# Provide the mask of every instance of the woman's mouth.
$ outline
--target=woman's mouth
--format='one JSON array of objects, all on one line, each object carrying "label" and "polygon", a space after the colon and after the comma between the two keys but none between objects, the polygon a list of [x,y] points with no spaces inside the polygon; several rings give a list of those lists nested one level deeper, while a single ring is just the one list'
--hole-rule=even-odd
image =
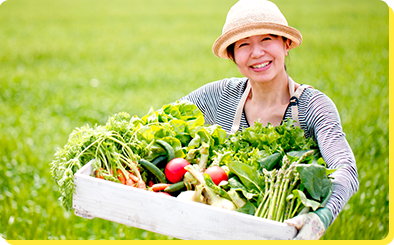
[{"label": "woman's mouth", "polygon": [[259,69],[267,67],[271,62],[272,61],[269,61],[267,62],[262,63],[260,64],[250,66],[254,69]]}]

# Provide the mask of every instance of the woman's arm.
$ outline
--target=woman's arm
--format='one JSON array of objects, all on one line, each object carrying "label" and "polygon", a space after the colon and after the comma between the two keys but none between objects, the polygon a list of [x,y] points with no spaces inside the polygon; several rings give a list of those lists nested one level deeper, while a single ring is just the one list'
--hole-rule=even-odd
[{"label": "woman's arm", "polygon": [[204,115],[205,123],[210,124],[216,124],[216,115],[221,95],[226,85],[226,80],[219,80],[221,81],[212,82],[205,85],[193,91],[187,95],[181,98],[180,101],[185,100],[189,101],[193,103],[201,110]]},{"label": "woman's arm", "polygon": [[347,141],[341,125],[339,114],[335,105],[331,99],[319,91],[313,90],[313,94],[304,106],[300,106],[300,109],[305,107],[305,113],[302,118],[306,124],[307,130],[317,141],[322,156],[326,163],[328,168],[333,169],[338,169],[331,175],[334,177],[333,184],[333,193],[326,206],[333,214],[333,218],[331,224],[335,220],[350,198],[358,189],[359,185],[357,169],[354,154]]}]

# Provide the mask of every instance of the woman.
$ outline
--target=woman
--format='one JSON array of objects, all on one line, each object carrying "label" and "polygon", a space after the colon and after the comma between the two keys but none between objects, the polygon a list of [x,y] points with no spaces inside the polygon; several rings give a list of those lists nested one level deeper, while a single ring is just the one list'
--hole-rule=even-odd
[{"label": "woman", "polygon": [[301,32],[287,25],[286,19],[274,3],[264,0],[241,0],[232,7],[228,13],[222,34],[215,42],[213,46],[213,52],[216,56],[226,59],[232,59],[241,73],[246,78],[234,78],[221,80],[205,85],[181,99],[190,101],[197,105],[203,113],[206,123],[219,125],[229,133],[233,133],[243,128],[253,126],[258,119],[264,125],[270,123],[275,126],[280,124],[285,120],[294,119],[304,131],[306,137],[313,137],[317,140],[322,155],[329,168],[338,169],[334,174],[333,194],[325,207],[311,213],[300,215],[285,222],[296,227],[299,231],[295,239],[319,239],[338,215],[352,195],[356,192],[359,187],[355,158],[342,130],[339,115],[333,102],[321,92],[313,88],[297,84],[287,75],[285,65],[285,58],[290,50],[300,45],[302,40]]}]

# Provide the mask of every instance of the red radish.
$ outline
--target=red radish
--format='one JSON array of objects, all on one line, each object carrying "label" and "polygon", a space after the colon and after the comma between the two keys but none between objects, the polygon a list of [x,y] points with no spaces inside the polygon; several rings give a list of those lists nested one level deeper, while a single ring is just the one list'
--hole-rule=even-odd
[{"label": "red radish", "polygon": [[222,181],[227,181],[228,179],[228,177],[226,173],[221,167],[217,166],[211,166],[205,170],[205,174],[206,172],[211,178],[213,182],[217,185]]},{"label": "red radish", "polygon": [[182,158],[175,158],[170,161],[167,164],[165,168],[165,174],[167,179],[172,183],[176,183],[182,180],[183,177],[187,171],[183,168],[186,166],[191,164],[186,160]]}]

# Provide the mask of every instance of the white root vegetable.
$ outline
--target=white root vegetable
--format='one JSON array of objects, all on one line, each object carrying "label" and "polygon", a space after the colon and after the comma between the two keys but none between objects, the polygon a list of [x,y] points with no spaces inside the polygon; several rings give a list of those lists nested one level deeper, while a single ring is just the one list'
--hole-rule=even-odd
[{"label": "white root vegetable", "polygon": [[202,186],[200,185],[198,186],[196,186],[196,190],[190,190],[181,192],[177,197],[178,199],[191,201],[198,202],[203,202],[202,190]]}]

